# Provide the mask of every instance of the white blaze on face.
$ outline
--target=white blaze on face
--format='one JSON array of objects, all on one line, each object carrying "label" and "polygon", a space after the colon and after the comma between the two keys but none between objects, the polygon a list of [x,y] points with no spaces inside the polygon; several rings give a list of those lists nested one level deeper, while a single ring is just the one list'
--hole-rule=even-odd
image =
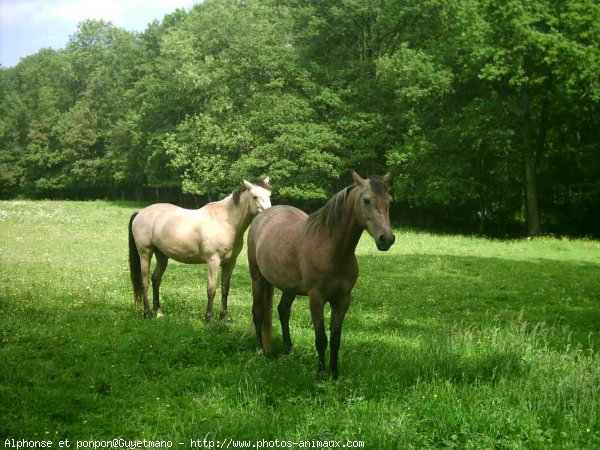
[{"label": "white blaze on face", "polygon": [[254,213],[259,213],[270,207],[271,207],[270,197],[272,193],[267,189],[253,184],[245,180],[244,179],[244,184],[249,191],[251,195],[251,206]]},{"label": "white blaze on face", "polygon": [[256,186],[250,191],[252,195],[259,213],[268,208],[271,207],[270,197],[272,192],[264,188]]}]

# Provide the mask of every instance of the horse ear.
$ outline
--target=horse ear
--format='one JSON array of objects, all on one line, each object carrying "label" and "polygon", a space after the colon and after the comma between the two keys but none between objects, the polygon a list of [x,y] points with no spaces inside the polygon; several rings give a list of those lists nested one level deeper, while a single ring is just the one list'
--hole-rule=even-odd
[{"label": "horse ear", "polygon": [[391,179],[391,174],[389,171],[388,173],[384,175],[382,179],[386,186],[389,186],[389,183]]},{"label": "horse ear", "polygon": [[254,187],[254,185],[248,181],[244,179],[243,182],[245,186],[248,190],[252,190]]},{"label": "horse ear", "polygon": [[268,176],[265,178],[264,178],[263,182],[267,185],[269,185],[270,177]]},{"label": "horse ear", "polygon": [[367,180],[363,179],[360,175],[353,170],[352,171],[352,176],[355,182],[358,186],[364,186],[367,182]]}]

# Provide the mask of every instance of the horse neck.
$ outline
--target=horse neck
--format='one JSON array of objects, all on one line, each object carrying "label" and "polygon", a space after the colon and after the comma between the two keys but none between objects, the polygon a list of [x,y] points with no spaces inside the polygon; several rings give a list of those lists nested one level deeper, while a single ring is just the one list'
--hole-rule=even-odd
[{"label": "horse neck", "polygon": [[358,224],[355,217],[354,205],[355,201],[353,190],[348,195],[343,216],[335,228],[332,234],[333,245],[335,253],[339,255],[349,256],[354,254],[363,230]]},{"label": "horse neck", "polygon": [[248,197],[245,193],[241,193],[239,204],[236,205],[233,200],[233,194],[226,198],[227,214],[227,220],[236,230],[236,234],[243,234],[248,227],[252,220],[253,216],[250,210],[247,197]]}]

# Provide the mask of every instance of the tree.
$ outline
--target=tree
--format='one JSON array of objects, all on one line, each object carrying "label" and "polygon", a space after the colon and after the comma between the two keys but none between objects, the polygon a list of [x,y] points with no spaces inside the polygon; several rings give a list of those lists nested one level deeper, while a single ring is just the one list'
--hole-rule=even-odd
[{"label": "tree", "polygon": [[131,191],[139,198],[152,187],[158,194],[187,192],[210,200],[230,192],[242,179],[270,175],[281,202],[319,203],[350,181],[345,175],[352,168],[366,174],[393,172],[392,195],[406,216],[432,227],[440,224],[455,231],[501,234],[553,232],[598,233],[595,219],[600,201],[600,78],[600,6],[594,0],[511,0],[501,4],[488,0],[246,0],[207,0],[188,11],[178,10],[139,33],[130,33],[103,21],[82,22],[63,51],[43,50],[10,69],[0,69],[0,196],[125,197]]},{"label": "tree", "polygon": [[17,175],[13,180],[19,187],[21,191],[33,196],[43,195],[49,192],[57,192],[64,188],[64,183],[48,180],[54,176],[48,173],[56,169],[61,156],[56,154],[55,139],[53,128],[61,113],[70,107],[74,98],[69,87],[71,80],[69,67],[65,63],[64,54],[50,49],[44,49],[34,55],[25,58],[14,68],[7,71],[11,81],[8,86],[6,110],[0,117],[12,124],[11,137],[4,141],[5,152],[12,154],[10,174]]},{"label": "tree", "polygon": [[28,118],[27,108],[22,99],[18,94],[16,86],[17,82],[14,69],[0,68],[0,198],[9,198],[19,193],[22,174],[22,166],[21,162],[23,145],[26,145],[26,134]]},{"label": "tree", "polygon": [[[539,0],[525,1],[513,0],[500,5],[490,1],[481,1],[480,17],[466,25],[465,38],[477,44],[471,46],[470,55],[479,65],[479,78],[489,83],[495,92],[512,101],[515,119],[511,127],[515,130],[515,144],[522,154],[526,220],[530,236],[541,232],[541,222],[539,204],[538,173],[547,145],[550,106],[563,99],[565,90],[578,90],[581,95],[590,90],[589,81],[594,81],[583,66],[590,64],[598,70],[598,39],[600,35],[596,25],[600,15],[598,6],[586,0],[566,3]],[[591,90],[597,96],[597,80]],[[574,34],[572,24],[574,20],[578,23]],[[583,37],[590,42],[584,43],[580,42]],[[584,12],[583,17],[575,12]]]}]

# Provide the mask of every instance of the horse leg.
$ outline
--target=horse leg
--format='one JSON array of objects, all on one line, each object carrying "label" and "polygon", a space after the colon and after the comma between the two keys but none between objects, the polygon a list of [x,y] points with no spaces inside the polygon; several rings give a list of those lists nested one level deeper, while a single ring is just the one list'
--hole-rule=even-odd
[{"label": "horse leg", "polygon": [[208,261],[208,270],[207,295],[208,299],[206,312],[204,316],[206,321],[211,321],[213,314],[213,304],[216,292],[216,288],[219,268],[220,266],[220,259],[218,255],[213,255]]},{"label": "horse leg", "polygon": [[253,322],[255,327],[256,337],[256,345],[257,351],[262,351],[262,324],[264,316],[263,293],[264,288],[261,280],[256,280],[252,279],[252,285],[253,307],[252,306]]},{"label": "horse leg", "polygon": [[153,302],[154,312],[157,317],[162,317],[163,314],[160,308],[160,296],[159,291],[162,278],[167,266],[169,258],[155,248],[156,264],[155,269],[151,278],[153,290]]},{"label": "horse leg", "polygon": [[341,338],[342,326],[345,315],[349,307],[351,297],[349,293],[336,299],[331,304],[330,335],[331,346],[330,349],[330,369],[334,379],[338,379],[338,355],[341,342]]},{"label": "horse leg", "polygon": [[264,355],[268,356],[272,354],[272,309],[273,287],[265,278],[260,275],[252,280],[253,304],[252,311],[256,334],[257,350],[262,350]]},{"label": "horse leg", "polygon": [[234,259],[222,266],[221,295],[222,293],[220,312],[220,319],[229,322],[233,321],[228,316],[228,310],[227,303],[229,290],[230,286],[230,282],[233,270],[236,264],[236,260]]},{"label": "horse leg", "polygon": [[149,306],[148,296],[149,278],[149,274],[152,255],[153,254],[152,250],[144,252],[140,252],[140,261],[142,277],[142,289],[144,308],[144,317],[148,319],[152,318],[152,313]]},{"label": "horse leg", "polygon": [[325,302],[319,294],[312,292],[309,295],[309,303],[312,320],[315,332],[315,345],[318,353],[319,363],[318,372],[322,374],[325,370],[325,353],[327,346],[327,339],[324,322],[324,306]]},{"label": "horse leg", "polygon": [[293,349],[290,333],[289,326],[289,321],[291,312],[291,308],[292,304],[295,299],[295,294],[283,292],[282,295],[281,300],[278,306],[278,312],[280,320],[281,325],[284,344],[284,349],[285,353],[291,353]]}]

